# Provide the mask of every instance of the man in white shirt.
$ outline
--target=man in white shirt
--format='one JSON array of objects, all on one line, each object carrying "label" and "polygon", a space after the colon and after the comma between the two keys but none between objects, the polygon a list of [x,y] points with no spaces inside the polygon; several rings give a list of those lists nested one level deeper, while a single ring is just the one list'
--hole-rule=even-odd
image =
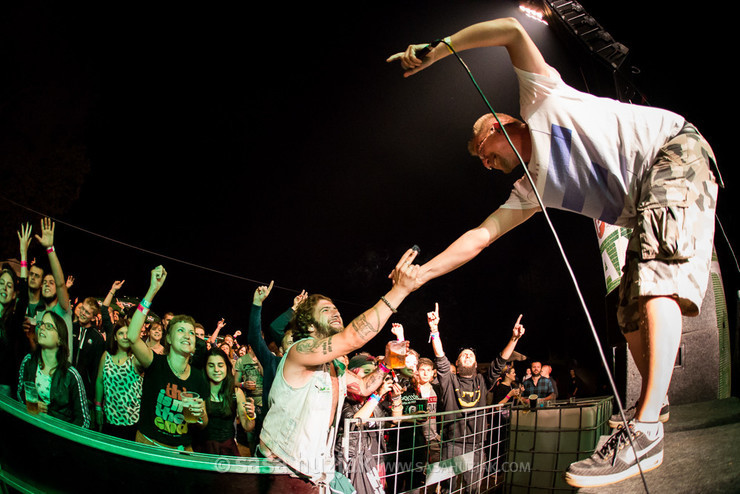
[{"label": "man in white shirt", "polygon": [[462,235],[446,249],[421,267],[419,276],[422,283],[447,273],[475,258],[487,246],[540,210],[540,198],[544,206],[568,210],[615,225],[633,228],[620,293],[618,319],[642,378],[642,390],[633,419],[590,458],[571,465],[565,477],[572,486],[583,487],[610,484],[640,474],[632,447],[618,448],[625,443],[635,445],[643,472],[661,465],[663,454],[663,429],[658,417],[669,385],[681,336],[681,316],[697,316],[708,283],[717,188],[709,163],[714,161],[712,150],[697,130],[680,116],[665,110],[629,104],[580,92],[564,83],[556,70],[547,64],[536,45],[516,19],[506,18],[471,25],[437,43],[422,60],[415,55],[429,44],[410,45],[405,51],[389,57],[388,62],[401,61],[407,78],[452,53],[478,47],[503,46],[507,51],[519,81],[521,121],[508,115],[485,114],[475,123],[468,149],[487,168],[509,173],[524,163],[529,173],[517,182],[508,200],[477,227]]}]

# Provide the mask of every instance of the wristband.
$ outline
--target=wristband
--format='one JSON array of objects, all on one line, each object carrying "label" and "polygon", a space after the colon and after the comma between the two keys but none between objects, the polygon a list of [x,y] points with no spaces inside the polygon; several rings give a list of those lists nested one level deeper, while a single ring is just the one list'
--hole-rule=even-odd
[{"label": "wristband", "polygon": [[383,296],[380,297],[380,298],[387,306],[393,313],[397,313],[397,309],[393,307],[389,301]]},{"label": "wristband", "polygon": [[151,307],[151,302],[144,299],[143,298],[140,302],[140,305],[147,309],[150,309]]},{"label": "wristband", "polygon": [[429,342],[431,342],[436,338],[440,335],[439,334],[438,331],[434,331],[430,333]]},{"label": "wristband", "polygon": [[145,315],[147,315],[149,311],[149,309],[140,304],[137,310]]},{"label": "wristband", "polygon": [[246,416],[247,420],[251,421],[255,420],[256,416],[252,417],[249,416],[249,414],[246,414]]},{"label": "wristband", "polygon": [[386,373],[386,374],[390,372],[390,369],[387,367],[386,366],[383,361],[379,360],[378,363],[378,367],[382,372]]},{"label": "wristband", "polygon": [[20,262],[20,266],[23,267],[27,267],[28,265],[27,261],[23,260],[21,261]]},{"label": "wristband", "polygon": [[368,399],[368,401],[372,400],[376,402],[377,404],[380,400],[380,396],[375,393],[373,393]]},{"label": "wristband", "polygon": [[444,43],[450,53],[453,54],[455,53],[453,47],[452,48],[451,38],[450,36],[446,36],[448,37],[444,38]]},{"label": "wristband", "polygon": [[97,411],[101,411],[101,412],[103,411],[101,406],[97,405],[95,407],[96,412]]},{"label": "wristband", "polygon": [[96,402],[98,401],[94,402],[94,404],[97,408],[98,407],[102,406],[102,403],[100,402]]},{"label": "wristband", "polygon": [[55,252],[54,246],[52,245],[46,249],[47,254],[51,254],[51,253]]}]

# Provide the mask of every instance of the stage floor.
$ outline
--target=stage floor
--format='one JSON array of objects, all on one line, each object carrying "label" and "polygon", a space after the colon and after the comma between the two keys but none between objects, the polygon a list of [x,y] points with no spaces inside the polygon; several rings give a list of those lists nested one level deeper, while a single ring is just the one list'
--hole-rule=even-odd
[{"label": "stage floor", "polygon": [[[680,405],[671,405],[671,418],[665,425],[665,439],[664,460],[662,466],[644,474],[649,494],[680,494],[729,493],[740,492],[740,399],[732,397],[727,399]],[[580,489],[579,494],[638,494],[647,492],[639,475],[631,479],[608,487]]]}]

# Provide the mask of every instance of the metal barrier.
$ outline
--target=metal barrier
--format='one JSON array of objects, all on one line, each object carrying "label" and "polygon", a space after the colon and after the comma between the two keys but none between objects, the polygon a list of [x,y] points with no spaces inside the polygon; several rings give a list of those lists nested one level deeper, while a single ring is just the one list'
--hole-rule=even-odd
[{"label": "metal barrier", "polygon": [[[368,420],[346,419],[338,448],[338,470],[351,479],[359,492],[403,493],[408,492],[482,493],[500,490],[503,484],[508,447],[510,408],[494,405],[467,410],[431,414],[423,413],[395,417],[372,418]],[[436,440],[427,440],[423,431],[431,419],[437,422],[439,435]],[[357,484],[363,482],[364,488]]]},{"label": "metal barrier", "polygon": [[581,399],[574,402],[557,401],[547,406],[531,410],[527,408],[512,408],[508,462],[507,465],[518,467],[508,469],[505,473],[505,494],[550,493],[561,493],[576,492],[574,488],[565,483],[564,473],[570,464],[588,457],[593,453],[601,437],[610,433],[608,422],[612,412],[612,396],[607,396],[589,399]]}]

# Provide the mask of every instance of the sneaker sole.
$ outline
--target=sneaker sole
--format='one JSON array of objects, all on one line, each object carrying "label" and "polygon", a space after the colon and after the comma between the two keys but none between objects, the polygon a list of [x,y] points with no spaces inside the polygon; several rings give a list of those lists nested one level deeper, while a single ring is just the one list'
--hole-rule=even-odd
[{"label": "sneaker sole", "polygon": [[[573,475],[568,472],[565,475],[565,480],[570,486],[578,488],[598,487],[613,484],[630,478],[640,474],[640,470],[636,464],[622,472],[610,475],[594,476],[583,476]],[[661,451],[653,457],[644,460],[640,463],[643,473],[648,472],[657,468],[662,464],[663,458],[663,451]]]}]

